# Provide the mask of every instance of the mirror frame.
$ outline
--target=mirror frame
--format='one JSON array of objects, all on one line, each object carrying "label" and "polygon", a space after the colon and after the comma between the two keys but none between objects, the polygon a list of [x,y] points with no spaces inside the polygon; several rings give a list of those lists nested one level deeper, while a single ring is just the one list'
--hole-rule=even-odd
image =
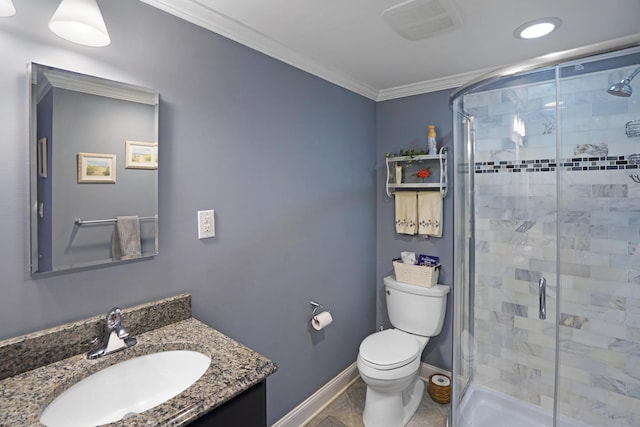
[{"label": "mirror frame", "polygon": [[[61,88],[81,93],[154,106],[153,129],[153,142],[158,143],[159,123],[159,91],[134,85],[32,62],[28,64],[29,152],[29,184],[30,200],[29,213],[30,217],[29,264],[29,273],[35,278],[102,267],[111,265],[128,263],[155,257],[158,253],[158,168],[155,169],[155,178],[153,191],[155,200],[155,250],[143,252],[141,256],[130,259],[104,259],[83,262],[67,265],[52,266],[51,271],[39,271],[38,221],[39,211],[38,186],[38,177],[47,177],[46,162],[38,162],[39,150],[42,157],[42,149],[46,150],[46,146],[37,141],[38,136],[37,119],[37,108],[39,100],[52,88]],[[38,82],[38,73],[46,73],[46,83],[43,85]],[[74,232],[81,226],[76,218],[73,228]],[[122,141],[123,147],[126,141]]]}]

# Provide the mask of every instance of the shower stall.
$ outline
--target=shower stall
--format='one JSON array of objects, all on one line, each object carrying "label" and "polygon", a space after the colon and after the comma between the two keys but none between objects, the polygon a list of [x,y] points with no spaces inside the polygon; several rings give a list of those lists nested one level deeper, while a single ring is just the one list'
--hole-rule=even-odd
[{"label": "shower stall", "polygon": [[638,35],[598,45],[547,56],[492,73],[457,90],[451,97],[454,119],[455,234],[454,359],[450,427],[640,426],[640,76],[633,80],[640,67],[640,39]]}]

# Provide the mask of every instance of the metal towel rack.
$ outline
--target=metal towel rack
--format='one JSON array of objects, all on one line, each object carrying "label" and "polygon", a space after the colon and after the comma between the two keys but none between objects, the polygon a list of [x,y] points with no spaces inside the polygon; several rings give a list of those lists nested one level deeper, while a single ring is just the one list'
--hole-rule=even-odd
[{"label": "metal towel rack", "polygon": [[[111,223],[115,223],[117,222],[117,218],[108,219],[96,220],[85,220],[78,218],[74,220],[75,224],[79,226],[86,225],[98,224]],[[155,219],[158,217],[156,216],[148,216],[146,217],[139,217],[139,220],[148,220]]]}]

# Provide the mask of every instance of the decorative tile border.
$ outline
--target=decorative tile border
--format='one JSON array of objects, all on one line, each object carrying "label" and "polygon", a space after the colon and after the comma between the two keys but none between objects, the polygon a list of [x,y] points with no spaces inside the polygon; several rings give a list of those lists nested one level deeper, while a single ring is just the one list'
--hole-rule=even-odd
[{"label": "decorative tile border", "polygon": [[604,157],[579,157],[563,159],[559,162],[554,159],[543,159],[512,161],[500,161],[478,162],[474,163],[474,171],[476,174],[485,173],[500,173],[505,172],[509,173],[530,172],[551,172],[556,170],[556,168],[563,168],[567,171],[619,170],[632,169],[640,169],[640,165],[633,161],[629,160],[629,156],[606,156]]}]

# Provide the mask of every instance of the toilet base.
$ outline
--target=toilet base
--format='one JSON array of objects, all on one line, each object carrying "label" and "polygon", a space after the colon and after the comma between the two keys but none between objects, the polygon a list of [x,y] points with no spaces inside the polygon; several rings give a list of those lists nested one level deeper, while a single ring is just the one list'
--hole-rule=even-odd
[{"label": "toilet base", "polygon": [[365,427],[404,427],[414,415],[422,399],[424,391],[424,383],[416,376],[416,380],[403,391],[394,393],[380,392],[367,386],[365,408],[363,415],[363,420]]}]

